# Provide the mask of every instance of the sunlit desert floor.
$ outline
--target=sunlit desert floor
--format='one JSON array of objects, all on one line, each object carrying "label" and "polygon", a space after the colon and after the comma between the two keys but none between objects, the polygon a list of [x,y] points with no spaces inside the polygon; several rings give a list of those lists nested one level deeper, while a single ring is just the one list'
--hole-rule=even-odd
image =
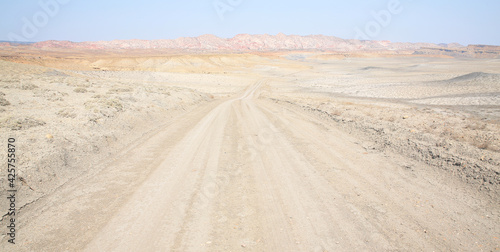
[{"label": "sunlit desert floor", "polygon": [[[141,54],[136,52],[127,55],[74,52],[26,52],[22,55],[4,51],[0,60],[0,135],[5,146],[9,137],[17,140],[17,245],[12,245],[2,230],[0,251],[272,251],[445,250],[494,251],[500,249],[500,60],[402,56],[361,56],[306,52],[238,54]],[[7,176],[5,171],[0,177],[1,227],[8,226]],[[1,164],[7,164],[6,155],[1,155]]]}]

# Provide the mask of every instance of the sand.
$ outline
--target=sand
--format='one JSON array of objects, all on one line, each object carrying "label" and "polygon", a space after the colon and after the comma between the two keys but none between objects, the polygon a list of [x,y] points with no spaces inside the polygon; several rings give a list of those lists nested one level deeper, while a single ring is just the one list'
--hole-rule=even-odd
[{"label": "sand", "polygon": [[[8,137],[15,137],[18,147],[16,245],[9,244],[7,235],[2,234],[0,246],[1,251],[138,251],[342,251],[367,250],[499,250],[500,118],[500,60],[405,56],[397,57],[330,57],[326,54],[310,52],[237,54],[175,54],[133,53],[122,55],[81,52],[27,52],[22,58],[6,51],[0,63],[0,133],[5,143]],[[1,176],[0,210],[8,210],[7,177],[5,171]],[[9,220],[4,214],[0,224],[5,228]],[[6,165],[6,158],[3,154],[0,160]]]}]

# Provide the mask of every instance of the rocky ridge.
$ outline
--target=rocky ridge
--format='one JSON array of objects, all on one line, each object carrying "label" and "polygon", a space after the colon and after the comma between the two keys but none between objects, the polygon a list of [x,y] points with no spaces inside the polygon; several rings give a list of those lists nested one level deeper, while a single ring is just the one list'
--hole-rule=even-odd
[{"label": "rocky ridge", "polygon": [[[270,35],[266,34],[260,35],[239,34],[231,38],[221,38],[214,35],[208,34],[195,37],[181,37],[176,39],[144,40],[135,39],[129,40],[93,41],[82,42],[60,41],[50,40],[31,44],[30,46],[37,48],[66,48],[89,49],[170,49],[212,51],[266,51],[289,50],[319,50],[350,51],[368,51],[391,50],[415,50],[426,47],[448,48],[448,45],[444,44],[437,45],[430,43],[393,43],[388,41],[342,39],[334,36],[316,35],[301,36],[297,35],[287,35],[280,33],[276,35]],[[450,47],[456,48],[457,44],[450,44]]]}]

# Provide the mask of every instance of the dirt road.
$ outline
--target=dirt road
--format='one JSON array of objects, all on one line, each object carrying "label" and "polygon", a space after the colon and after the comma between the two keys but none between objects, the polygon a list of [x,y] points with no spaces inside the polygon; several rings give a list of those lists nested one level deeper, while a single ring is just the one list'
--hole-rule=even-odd
[{"label": "dirt road", "polygon": [[99,167],[92,173],[66,184],[55,192],[22,209],[18,220],[19,226],[17,244],[13,246],[2,239],[0,251],[283,251],[376,251],[399,250],[425,251],[442,250],[496,250],[499,246],[498,203],[433,169],[391,154],[369,151],[362,147],[363,143],[311,114],[257,98],[267,83],[262,79],[234,98],[216,101],[146,135],[142,139]]}]

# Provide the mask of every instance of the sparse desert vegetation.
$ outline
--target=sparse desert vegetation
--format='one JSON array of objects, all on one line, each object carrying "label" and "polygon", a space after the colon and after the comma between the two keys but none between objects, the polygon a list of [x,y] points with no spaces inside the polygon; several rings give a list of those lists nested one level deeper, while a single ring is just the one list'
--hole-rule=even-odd
[{"label": "sparse desert vegetation", "polygon": [[[154,199],[146,203],[125,192],[147,190],[164,195],[148,187],[153,184],[163,188],[172,185],[182,191],[206,190],[196,198],[191,214],[196,217],[222,221],[211,224],[219,234],[237,241],[236,235],[222,232],[226,224],[240,221],[272,230],[266,223],[294,229],[293,221],[321,226],[328,217],[356,230],[352,235],[353,247],[366,248],[357,239],[362,236],[376,244],[376,248],[401,249],[392,236],[399,233],[412,233],[403,241],[418,249],[444,247],[457,250],[458,241],[471,245],[478,242],[489,248],[499,247],[497,241],[485,234],[498,230],[500,170],[500,61],[496,59],[466,59],[445,57],[369,55],[334,55],[318,52],[284,52],[225,54],[199,54],[156,56],[82,54],[79,58],[65,57],[55,60],[48,51],[46,56],[35,59],[12,57],[10,51],[0,62],[0,131],[2,136],[16,137],[19,148],[19,203],[23,210],[24,232],[40,242],[46,238],[35,227],[44,223],[76,216],[81,219],[70,225],[76,232],[67,231],[54,246],[74,246],[67,243],[83,233],[82,241],[73,248],[107,243],[91,236],[98,231],[111,234],[127,222],[121,223],[135,202],[156,205]],[[276,204],[261,197],[266,194],[256,181],[261,181],[286,202],[305,202],[301,206],[287,210],[286,220],[268,218],[267,213]],[[189,194],[166,194],[179,204],[187,207]],[[92,205],[110,204],[96,219],[91,218]],[[74,198],[49,207],[44,200],[64,197],[72,194]],[[183,215],[168,207],[168,217],[181,223]],[[438,219],[459,235],[452,237],[442,232]],[[421,232],[434,238],[417,244],[412,243]],[[311,198],[328,197],[320,208]],[[322,240],[324,247],[335,247],[336,242]],[[321,217],[304,220],[309,211]],[[431,218],[419,210],[421,206],[433,214]],[[393,227],[396,232],[383,234],[386,227]],[[217,189],[215,196],[207,193],[212,186]],[[255,248],[269,248],[263,245],[255,240]],[[482,234],[481,238],[472,238],[471,232]],[[470,204],[474,204],[475,215],[471,215]],[[192,229],[199,224],[194,222],[187,224]],[[1,176],[2,188],[6,187],[5,178]],[[83,227],[78,222],[94,223]],[[7,197],[4,189],[0,197]],[[449,238],[450,243],[440,243]]]},{"label": "sparse desert vegetation", "polygon": [[500,1],[418,1],[406,0],[334,1],[260,1],[223,0],[197,1],[90,1],[40,0],[36,1],[2,1],[0,11],[0,144],[0,243],[0,252],[63,251],[235,251],[244,252],[291,251],[304,252],[351,251],[500,251],[500,36],[498,32]]}]

